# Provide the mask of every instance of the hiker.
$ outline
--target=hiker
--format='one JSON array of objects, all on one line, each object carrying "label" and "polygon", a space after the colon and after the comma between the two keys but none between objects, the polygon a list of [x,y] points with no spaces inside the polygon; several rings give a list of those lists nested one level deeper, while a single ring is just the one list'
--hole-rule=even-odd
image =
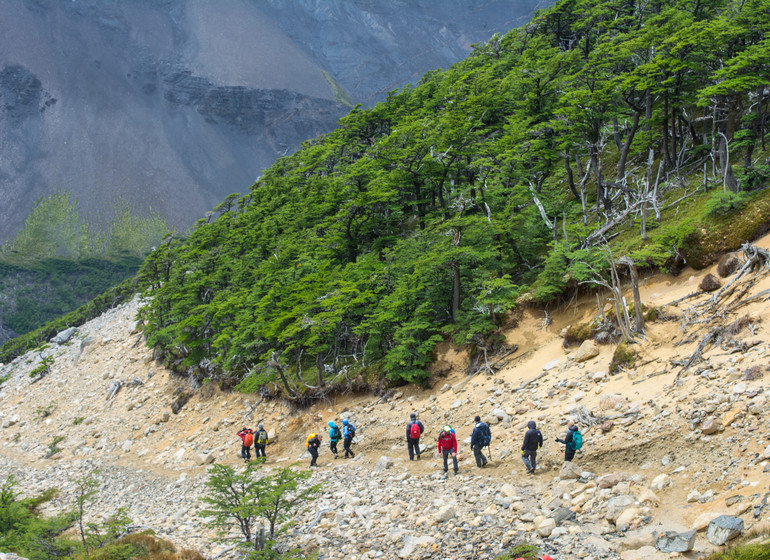
[{"label": "hiker", "polygon": [[335,422],[330,420],[328,423],[329,427],[330,450],[331,450],[334,456],[334,460],[338,458],[337,444],[340,439],[342,439],[342,434],[340,429]]},{"label": "hiker", "polygon": [[406,427],[406,440],[407,442],[410,461],[414,460],[415,454],[419,461],[421,453],[419,439],[424,430],[423,424],[418,420],[415,413],[410,413],[410,420]]},{"label": "hiker", "polygon": [[348,419],[343,419],[343,444],[345,452],[344,458],[355,457],[355,455],[352,451],[351,447],[352,441],[356,433],[356,429],[353,424],[348,421]]},{"label": "hiker", "polygon": [[541,448],[543,444],[543,440],[541,432],[536,429],[536,423],[533,421],[528,421],[528,430],[525,434],[524,441],[521,448],[522,452],[522,459],[526,467],[529,474],[534,474],[536,469],[536,457],[538,448]]},{"label": "hiker", "polygon": [[438,438],[438,452],[443,458],[443,472],[446,477],[448,470],[448,456],[451,454],[453,461],[454,474],[458,475],[457,444],[456,436],[450,426],[444,426],[444,427]]},{"label": "hiker", "polygon": [[556,442],[565,444],[565,462],[571,462],[575,455],[576,451],[582,448],[582,435],[579,431],[578,427],[575,424],[571,419],[568,423],[568,429],[564,439],[556,438]]},{"label": "hiker", "polygon": [[312,433],[308,438],[306,444],[308,451],[312,457],[310,467],[318,467],[316,462],[319,454],[319,449],[321,445],[322,437],[316,433]]},{"label": "hiker", "polygon": [[268,442],[268,434],[261,422],[258,426],[258,430],[256,435],[254,447],[255,447],[256,457],[260,457],[266,458],[265,448]]},{"label": "hiker", "polygon": [[482,468],[487,465],[488,461],[482,452],[483,448],[489,446],[491,439],[491,431],[489,427],[486,423],[482,422],[480,416],[477,415],[474,419],[475,425],[472,433],[470,445],[476,460],[477,467]]},{"label": "hiker", "polygon": [[237,434],[242,440],[241,456],[245,461],[249,461],[251,459],[250,448],[254,441],[253,430],[243,427],[241,431],[237,432]]}]

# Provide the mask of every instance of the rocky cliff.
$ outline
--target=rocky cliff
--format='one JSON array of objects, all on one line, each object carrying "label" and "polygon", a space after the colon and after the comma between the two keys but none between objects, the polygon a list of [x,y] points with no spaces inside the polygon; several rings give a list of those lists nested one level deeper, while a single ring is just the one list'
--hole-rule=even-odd
[{"label": "rocky cliff", "polygon": [[72,191],[86,215],[97,222],[107,216],[120,197],[141,213],[150,206],[179,228],[188,226],[232,192],[245,192],[262,171],[278,157],[296,149],[301,142],[332,129],[353,103],[373,104],[386,91],[415,80],[426,71],[451,64],[467,54],[471,45],[526,21],[534,9],[535,2],[495,1],[345,2],[224,0],[216,3],[169,0],[156,2],[0,0],[0,207],[0,241],[13,237],[37,199],[55,191]]}]

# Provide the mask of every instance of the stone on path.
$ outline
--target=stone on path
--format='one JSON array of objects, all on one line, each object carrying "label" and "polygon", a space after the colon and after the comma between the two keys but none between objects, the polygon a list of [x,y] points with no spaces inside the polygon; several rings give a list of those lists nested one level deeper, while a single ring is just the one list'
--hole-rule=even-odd
[{"label": "stone on path", "polygon": [[678,533],[674,531],[667,531],[658,537],[656,544],[658,550],[669,553],[674,552],[685,552],[693,550],[697,533],[695,529],[682,533]]},{"label": "stone on path", "polygon": [[579,363],[586,361],[594,357],[598,356],[600,352],[598,346],[595,341],[589,339],[584,341],[578,349],[575,356],[575,361]]},{"label": "stone on path", "polygon": [[377,462],[374,467],[374,471],[383,471],[391,468],[394,466],[394,462],[391,458],[386,456],[382,456]]}]

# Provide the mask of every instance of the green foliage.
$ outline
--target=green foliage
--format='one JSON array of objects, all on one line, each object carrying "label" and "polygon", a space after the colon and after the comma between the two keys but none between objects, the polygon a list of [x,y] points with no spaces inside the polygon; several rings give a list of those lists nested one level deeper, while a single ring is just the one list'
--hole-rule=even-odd
[{"label": "green foliage", "polygon": [[35,498],[25,499],[18,499],[14,489],[16,484],[15,478],[10,474],[0,488],[0,550],[12,552],[32,560],[47,560],[53,557],[61,557],[72,551],[71,545],[64,539],[58,538],[71,524],[71,518],[67,516],[58,516],[46,519],[39,515],[39,506],[56,496],[54,491],[47,491]]},{"label": "green foliage", "polygon": [[[54,362],[53,356],[47,356],[42,358],[40,364],[38,365],[30,371],[29,376],[31,378],[40,377],[42,378],[50,372],[50,369]],[[45,409],[40,409],[39,407],[38,411],[43,410],[45,413]],[[47,413],[50,414],[50,411]]]},{"label": "green foliage", "polygon": [[712,554],[707,560],[770,560],[770,542],[765,538],[764,542],[757,542],[733,546],[722,552]]},{"label": "green foliage", "polygon": [[[269,474],[261,474],[262,461],[247,463],[240,472],[226,465],[216,464],[209,468],[210,477],[206,484],[209,493],[201,499],[207,507],[199,512],[200,517],[208,519],[208,525],[216,530],[223,539],[238,542],[247,552],[250,559],[286,559],[298,557],[296,551],[280,554],[274,547],[276,537],[288,530],[291,525],[289,521],[297,509],[303,507],[308,500],[319,491],[319,487],[306,485],[306,481],[310,476],[309,472],[286,467]],[[242,537],[231,537],[233,531],[239,531]],[[267,529],[262,525],[267,522]]]},{"label": "green foliage", "polygon": [[53,401],[44,407],[38,407],[35,411],[34,416],[35,420],[39,421],[51,415],[56,410],[57,406],[56,402]]},{"label": "green foliage", "polygon": [[723,217],[734,213],[745,207],[748,202],[748,195],[742,192],[736,193],[728,191],[715,193],[706,205],[706,210],[708,215],[714,217]]},{"label": "green foliage", "polygon": [[[354,108],[334,132],[309,142],[268,169],[245,197],[231,195],[186,237],[169,237],[144,261],[139,280],[151,298],[142,312],[148,343],[161,351],[167,364],[196,376],[255,391],[278,387],[290,399],[365,372],[379,372],[379,383],[427,382],[437,343],[450,337],[456,343],[487,345],[523,293],[541,304],[553,301],[583,284],[600,282],[607,274],[607,256],[597,248],[622,232],[628,252],[616,253],[656,267],[680,264],[711,218],[678,214],[685,187],[694,188],[688,173],[706,167],[713,185],[726,177],[718,152],[723,138],[728,142],[731,161],[753,161],[752,152],[763,146],[767,105],[754,103],[756,92],[769,83],[765,59],[766,8],[760,0],[746,0],[739,11],[727,0],[716,0],[691,6],[671,1],[619,5],[604,0],[562,1],[539,13],[529,25],[476,46],[470,58],[446,70],[427,73],[417,84],[389,94],[386,101],[370,109]],[[645,194],[649,241],[637,234]]]},{"label": "green foliage", "polygon": [[73,419],[72,424],[75,425],[79,425],[86,419],[83,417],[77,417]]},{"label": "green foliage", "polygon": [[61,435],[56,435],[48,446],[47,449],[46,455],[49,459],[63,450],[57,445],[66,438]]},{"label": "green foliage", "polygon": [[770,165],[756,165],[743,170],[740,176],[741,180],[741,187],[743,191],[753,191],[768,186],[770,183]]},{"label": "green foliage", "polygon": [[135,295],[138,289],[135,278],[129,278],[118,285],[106,291],[75,310],[58,317],[38,328],[23,335],[10,340],[0,347],[0,362],[8,363],[17,357],[40,346],[61,331],[72,326],[79,326],[100,315],[105,311],[128,300]]},{"label": "green foliage", "polygon": [[514,560],[518,558],[523,558],[526,560],[536,560],[540,552],[539,548],[535,545],[523,544],[518,544],[513,547],[501,555],[495,557],[495,560]]}]

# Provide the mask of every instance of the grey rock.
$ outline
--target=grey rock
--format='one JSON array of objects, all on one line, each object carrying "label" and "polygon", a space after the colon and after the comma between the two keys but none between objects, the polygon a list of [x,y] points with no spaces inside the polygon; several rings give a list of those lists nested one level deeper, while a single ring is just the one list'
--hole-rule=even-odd
[{"label": "grey rock", "polygon": [[710,543],[717,546],[721,546],[730,540],[740,535],[744,529],[744,521],[740,518],[727,515],[721,515],[715,519],[709,524],[707,532],[707,538]]},{"label": "grey rock", "polygon": [[565,521],[573,521],[576,519],[576,515],[573,511],[565,507],[561,507],[554,510],[549,516],[550,518],[554,519],[555,523],[559,525]]},{"label": "grey rock", "polygon": [[382,456],[377,462],[374,467],[374,471],[383,471],[391,468],[394,466],[394,462],[391,458],[386,456]]},{"label": "grey rock", "polygon": [[693,550],[696,538],[697,532],[695,529],[683,533],[679,533],[672,531],[668,531],[659,536],[656,542],[657,549],[663,552],[685,552]]},{"label": "grey rock", "polygon": [[70,327],[70,328],[63,330],[53,337],[52,341],[57,344],[61,345],[69,341],[76,331],[78,329],[75,327]]}]

